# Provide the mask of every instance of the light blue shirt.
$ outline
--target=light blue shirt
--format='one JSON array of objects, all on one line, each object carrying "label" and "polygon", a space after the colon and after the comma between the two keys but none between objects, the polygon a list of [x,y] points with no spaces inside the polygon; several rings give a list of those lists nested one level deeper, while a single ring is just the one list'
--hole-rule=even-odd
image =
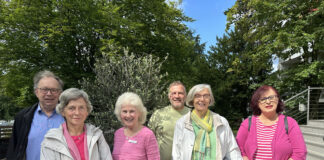
[{"label": "light blue shirt", "polygon": [[26,150],[26,160],[38,160],[40,159],[40,155],[41,143],[42,142],[44,137],[48,130],[52,128],[57,128],[64,122],[64,118],[54,110],[53,114],[52,115],[48,117],[41,109],[39,103],[38,106],[34,114],[33,120],[31,126],[28,137],[28,142]]}]

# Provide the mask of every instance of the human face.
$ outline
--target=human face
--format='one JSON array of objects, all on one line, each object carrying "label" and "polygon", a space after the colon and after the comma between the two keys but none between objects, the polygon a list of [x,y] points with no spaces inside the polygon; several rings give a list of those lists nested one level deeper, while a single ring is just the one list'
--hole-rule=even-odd
[{"label": "human face", "polygon": [[[59,84],[57,80],[55,78],[51,77],[45,77],[40,80],[39,80],[36,90],[35,88],[35,93],[39,101],[40,105],[40,107],[46,111],[53,111],[55,108],[58,102],[59,97],[61,93],[61,89]],[[58,90],[58,92],[54,93],[51,91],[47,91],[47,93],[44,89],[49,90],[47,89],[54,90]]]},{"label": "human face", "polygon": [[121,110],[120,117],[123,124],[126,128],[130,128],[130,129],[134,128],[139,125],[139,118],[140,114],[138,110],[134,107],[136,106],[130,105],[122,105]]},{"label": "human face", "polygon": [[184,88],[182,85],[177,85],[170,87],[169,94],[169,100],[173,108],[177,110],[180,110],[184,108],[184,105],[186,96]]},{"label": "human face", "polygon": [[88,110],[87,105],[84,99],[82,97],[75,100],[70,100],[69,102],[64,108],[62,113],[63,117],[65,117],[67,125],[71,127],[83,127],[85,121],[89,113]]},{"label": "human face", "polygon": [[261,111],[261,114],[276,114],[276,110],[278,105],[278,98],[276,93],[271,89],[269,90],[263,94],[262,95],[259,100],[258,105]]},{"label": "human face", "polygon": [[210,94],[207,88],[206,88],[202,90],[201,91],[196,93],[193,100],[193,105],[195,110],[200,113],[205,114],[207,111],[211,101],[210,96]]}]

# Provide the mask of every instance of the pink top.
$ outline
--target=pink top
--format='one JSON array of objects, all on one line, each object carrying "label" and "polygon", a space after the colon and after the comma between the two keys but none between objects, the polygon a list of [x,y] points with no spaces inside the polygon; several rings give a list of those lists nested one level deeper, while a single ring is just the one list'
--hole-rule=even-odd
[{"label": "pink top", "polygon": [[71,136],[73,140],[77,147],[81,157],[81,160],[85,160],[85,156],[84,147],[85,149],[84,144],[84,137],[85,133],[84,131],[81,135],[75,136]]},{"label": "pink top", "polygon": [[277,121],[275,124],[268,126],[264,125],[260,120],[259,117],[256,117],[257,136],[257,149],[253,157],[254,159],[265,160],[272,160],[272,148],[271,144],[277,127]]},{"label": "pink top", "polygon": [[[284,120],[284,115],[280,114],[276,130],[271,144],[273,160],[286,160],[291,157],[294,160],[305,160],[307,151],[303,136],[297,122],[291,117],[287,117],[288,123],[288,136],[285,129]],[[236,138],[238,144],[241,151],[242,156],[247,156],[251,160],[253,159],[253,156],[256,151],[257,147],[257,140],[256,121],[256,117],[252,116],[250,132],[248,129],[249,119],[244,120],[241,125],[238,131]]]},{"label": "pink top", "polygon": [[[67,143],[70,153],[74,160],[82,160],[81,157],[84,156],[82,157],[86,160],[90,159],[87,157],[89,157],[87,141],[87,136],[83,136],[83,143],[84,149],[81,151],[83,152],[82,155],[81,155],[79,147],[83,147],[81,146],[76,144],[74,139],[72,138],[67,129],[67,126],[65,121],[62,125],[63,130],[63,134]],[[86,133],[87,131],[85,124],[84,126],[84,132],[82,133]]]},{"label": "pink top", "polygon": [[121,128],[116,131],[114,135],[114,147],[112,155],[114,160],[160,160],[160,157],[159,150],[156,138],[153,132],[148,128],[144,126],[135,136],[131,137],[126,137],[124,134],[124,127]]}]

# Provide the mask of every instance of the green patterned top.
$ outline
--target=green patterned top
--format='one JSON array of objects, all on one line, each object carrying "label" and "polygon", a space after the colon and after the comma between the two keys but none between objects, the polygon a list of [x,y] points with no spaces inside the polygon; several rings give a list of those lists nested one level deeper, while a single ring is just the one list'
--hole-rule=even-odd
[{"label": "green patterned top", "polygon": [[177,120],[190,111],[190,109],[186,107],[180,111],[175,110],[170,104],[169,106],[156,110],[151,117],[148,124],[149,128],[153,131],[157,139],[159,146],[161,160],[171,160],[172,158],[172,148],[174,129]]}]

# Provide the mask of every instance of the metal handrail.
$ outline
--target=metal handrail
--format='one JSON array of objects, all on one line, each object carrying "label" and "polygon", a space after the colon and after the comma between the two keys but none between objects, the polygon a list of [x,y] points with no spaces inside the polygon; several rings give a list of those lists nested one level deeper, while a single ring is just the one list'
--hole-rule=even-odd
[{"label": "metal handrail", "polygon": [[310,86],[308,86],[308,90],[307,97],[308,95],[307,106],[307,117],[306,124],[308,124],[309,120],[309,113],[310,99]]},{"label": "metal handrail", "polygon": [[308,91],[310,89],[307,89],[303,91],[288,99],[283,102],[285,103],[295,98],[304,93]]},{"label": "metal handrail", "polygon": [[[322,117],[322,111],[320,112],[318,112],[318,110],[322,110],[324,108],[318,107],[314,108],[313,105],[322,105],[321,103],[315,104],[312,102],[310,101],[315,99],[310,97],[313,96],[316,98],[322,93],[311,92],[311,90],[324,90],[324,87],[312,87],[308,86],[308,88],[284,101],[285,104],[289,104],[287,102],[291,101],[292,100],[297,100],[297,98],[299,98],[303,95],[303,99],[305,99],[304,95],[303,94],[307,94],[307,98],[306,115],[306,122],[307,124],[310,119],[310,115],[316,114],[317,116],[316,120],[318,117]],[[305,116],[305,112],[302,112],[298,110],[297,106],[293,103],[291,107],[291,108],[286,110],[286,113],[290,115],[296,119],[296,121],[302,120],[303,119],[302,116]],[[314,113],[314,109],[316,110]],[[313,113],[310,113],[311,112]]]}]

